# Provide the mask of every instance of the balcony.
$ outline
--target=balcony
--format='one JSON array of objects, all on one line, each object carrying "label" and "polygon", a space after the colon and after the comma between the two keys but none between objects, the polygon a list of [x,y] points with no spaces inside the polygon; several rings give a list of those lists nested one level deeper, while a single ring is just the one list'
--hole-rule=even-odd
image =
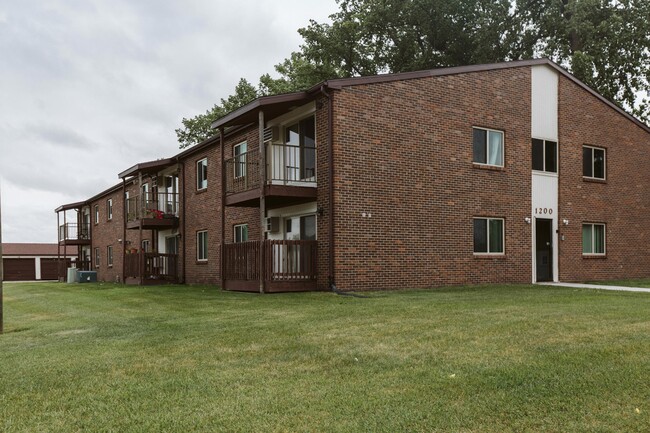
[{"label": "balcony", "polygon": [[224,289],[229,290],[259,292],[260,282],[263,277],[265,292],[271,292],[309,291],[317,290],[317,241],[291,240],[266,240],[227,244],[223,245],[223,268]]},{"label": "balcony", "polygon": [[[271,144],[267,146],[266,183],[263,190],[268,207],[284,206],[314,200],[316,196],[317,177],[316,172],[316,148],[303,146]],[[258,206],[260,195],[260,158],[259,151],[255,150],[235,156],[223,162],[226,179],[226,205],[235,206]]]},{"label": "balcony", "polygon": [[168,283],[177,283],[179,274],[178,259],[178,254],[140,253],[133,253],[125,255],[125,265],[124,276],[126,284],[137,284],[142,285]]},{"label": "balcony", "polygon": [[84,224],[66,223],[59,226],[59,233],[58,240],[60,245],[88,245],[91,243],[90,230],[90,224]]},{"label": "balcony", "polygon": [[179,208],[178,193],[167,193],[163,192],[156,194],[150,193],[145,196],[136,196],[128,199],[127,204],[127,229],[162,230],[178,227],[179,221]]}]

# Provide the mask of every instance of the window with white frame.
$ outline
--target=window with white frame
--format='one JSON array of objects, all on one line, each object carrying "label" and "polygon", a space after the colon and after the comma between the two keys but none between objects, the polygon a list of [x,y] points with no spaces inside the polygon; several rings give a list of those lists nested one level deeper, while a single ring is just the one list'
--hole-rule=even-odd
[{"label": "window with white frame", "polygon": [[234,173],[234,177],[238,178],[246,176],[247,150],[247,142],[243,142],[233,146]]},{"label": "window with white frame", "polygon": [[474,218],[473,222],[474,230],[474,254],[504,254],[504,220],[500,218]]},{"label": "window with white frame", "polygon": [[599,223],[583,223],[582,227],[583,249],[583,255],[605,255],[605,224]]},{"label": "window with white frame", "polygon": [[504,164],[504,133],[501,131],[475,127],[473,129],[473,163],[502,167]]},{"label": "window with white frame", "polygon": [[126,191],[125,194],[124,198],[125,200],[125,208],[127,217],[127,219],[130,213],[130,204],[129,195],[130,197],[129,191]]},{"label": "window with white frame", "polygon": [[207,157],[197,161],[197,174],[196,172],[197,180],[197,190],[202,190],[207,188],[208,181],[207,174]]},{"label": "window with white frame", "polygon": [[100,265],[100,250],[97,246],[94,250],[95,250],[95,267],[99,267]]},{"label": "window with white frame", "polygon": [[113,203],[112,199],[108,199],[107,202],[107,220],[112,220],[113,216]]},{"label": "window with white frame", "polygon": [[605,149],[588,146],[583,146],[583,177],[595,179],[606,179],[606,154]]},{"label": "window with white frame", "polygon": [[112,267],[113,265],[113,247],[111,246],[107,246],[107,265],[108,267]]},{"label": "window with white frame", "polygon": [[532,170],[553,173],[557,173],[557,142],[532,138]]},{"label": "window with white frame", "polygon": [[141,246],[142,252],[150,252],[150,241],[148,240],[144,240],[141,242]]},{"label": "window with white frame", "polygon": [[248,226],[249,225],[245,224],[234,225],[234,242],[237,243],[244,242],[248,241]]},{"label": "window with white frame", "polygon": [[207,231],[198,231],[197,234],[197,261],[207,261],[207,254],[208,250],[207,245],[208,245],[208,241],[207,237],[208,233]]},{"label": "window with white frame", "polygon": [[99,205],[95,205],[94,208],[94,223],[97,224],[99,223]]}]

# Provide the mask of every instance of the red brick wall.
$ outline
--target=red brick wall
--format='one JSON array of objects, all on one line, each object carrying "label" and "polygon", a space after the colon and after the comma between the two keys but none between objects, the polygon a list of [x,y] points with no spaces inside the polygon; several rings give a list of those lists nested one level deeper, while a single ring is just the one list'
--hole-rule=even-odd
[{"label": "red brick wall", "polygon": [[[424,288],[450,284],[467,284],[498,282],[529,282],[531,277],[531,227],[523,222],[531,209],[530,128],[530,71],[527,67],[351,87],[335,93],[334,123],[336,234],[336,282],[340,289],[383,289]],[[472,125],[505,131],[505,168],[501,170],[477,169],[472,162]],[[506,255],[494,258],[479,258],[473,255],[473,219],[476,215],[505,218]],[[364,212],[373,216],[363,218]]]},{"label": "red brick wall", "polygon": [[[561,226],[560,232],[566,239],[560,242],[560,280],[569,281],[601,280],[650,276],[650,231],[647,223],[650,210],[650,195],[648,191],[650,184],[650,134],[566,78],[560,76],[559,87],[559,121],[560,177],[559,206],[560,218],[569,220],[569,226]],[[601,258],[587,258],[582,255],[582,222],[606,223],[606,256]],[[584,181],[582,174],[582,145],[589,145],[606,149],[606,182]]]}]

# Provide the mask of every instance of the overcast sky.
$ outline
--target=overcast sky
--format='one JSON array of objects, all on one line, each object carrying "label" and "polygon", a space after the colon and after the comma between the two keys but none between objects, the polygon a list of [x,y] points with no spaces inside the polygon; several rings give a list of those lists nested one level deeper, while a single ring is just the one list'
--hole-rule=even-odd
[{"label": "overcast sky", "polygon": [[222,98],[230,95],[241,76],[256,84],[260,75],[274,72],[273,67],[299,48],[301,41],[296,29],[307,26],[309,18],[323,22],[338,9],[334,0],[6,0],[0,0],[0,174],[2,193],[2,242],[57,242],[56,216],[54,209],[63,204],[84,200],[118,182],[117,174],[136,163],[174,155],[179,152],[174,130],[181,126],[181,119],[203,113]]}]

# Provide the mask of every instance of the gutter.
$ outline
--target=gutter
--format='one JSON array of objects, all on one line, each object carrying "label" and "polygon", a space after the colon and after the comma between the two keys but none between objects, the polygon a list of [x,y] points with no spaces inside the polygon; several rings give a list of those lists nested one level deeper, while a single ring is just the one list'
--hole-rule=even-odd
[{"label": "gutter", "polygon": [[335,269],[334,262],[335,258],[334,253],[335,249],[334,204],[334,177],[335,173],[334,166],[333,137],[333,107],[332,96],[325,90],[327,86],[321,85],[320,92],[328,99],[328,137],[327,141],[328,151],[328,160],[329,164],[328,169],[329,182],[328,189],[329,200],[328,207],[328,232],[329,240],[328,263],[329,274],[328,277],[328,286],[335,289]]}]

